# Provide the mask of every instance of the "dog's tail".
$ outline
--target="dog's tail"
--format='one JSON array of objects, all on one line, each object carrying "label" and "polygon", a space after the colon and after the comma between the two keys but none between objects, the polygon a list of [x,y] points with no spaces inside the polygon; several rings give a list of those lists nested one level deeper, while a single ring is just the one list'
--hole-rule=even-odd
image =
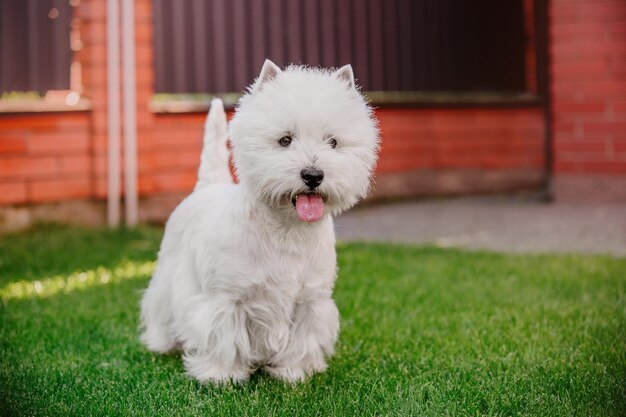
[{"label": "dog's tail", "polygon": [[210,184],[221,182],[233,183],[229,167],[229,152],[227,146],[227,120],[222,101],[221,99],[213,99],[211,103],[209,112],[206,121],[200,165],[198,172],[198,182],[196,183],[195,190],[202,188]]}]

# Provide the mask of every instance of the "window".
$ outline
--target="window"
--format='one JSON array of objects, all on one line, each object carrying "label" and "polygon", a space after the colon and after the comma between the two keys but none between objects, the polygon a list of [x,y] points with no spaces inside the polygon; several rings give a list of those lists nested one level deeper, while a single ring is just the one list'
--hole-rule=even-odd
[{"label": "window", "polygon": [[49,90],[68,90],[70,86],[70,66],[71,62],[70,35],[71,8],[68,0],[0,0],[0,94],[7,92],[37,92],[42,94]]},{"label": "window", "polygon": [[290,63],[305,63],[310,65],[335,66],[351,63],[364,90],[377,92],[522,93],[526,91],[524,12],[522,1],[482,0],[465,1],[443,0],[194,0],[188,1],[154,0],[156,93],[216,93],[239,92],[253,80],[266,56],[281,66]]}]

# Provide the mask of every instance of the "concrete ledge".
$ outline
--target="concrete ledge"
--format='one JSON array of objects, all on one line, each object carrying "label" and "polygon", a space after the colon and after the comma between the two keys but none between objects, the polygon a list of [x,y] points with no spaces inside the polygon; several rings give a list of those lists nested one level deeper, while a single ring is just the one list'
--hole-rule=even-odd
[{"label": "concrete ledge", "polygon": [[46,222],[54,222],[90,226],[102,225],[106,223],[106,203],[98,201],[66,201],[62,202],[42,204],[29,206],[12,206],[0,207],[0,233],[7,233],[26,229],[37,223]]},{"label": "concrete ledge", "polygon": [[458,195],[496,193],[511,191],[541,191],[544,183],[544,173],[539,170],[486,170],[464,169],[453,169],[439,170],[417,170],[405,172],[377,174],[370,199],[379,200],[412,197],[422,197],[446,195]]},{"label": "concrete ledge", "polygon": [[616,202],[626,202],[626,175],[617,175],[565,174],[556,174],[553,180],[553,194],[556,201],[563,202],[605,203]]},{"label": "concrete ledge", "polygon": [[[66,201],[46,204],[0,207],[0,234],[18,231],[27,229],[38,223],[51,222],[87,226],[102,226],[106,224],[106,202],[98,200],[89,200],[85,201]],[[163,224],[177,205],[184,199],[187,193],[182,194],[170,194],[141,198],[139,202],[139,223]],[[123,217],[124,205],[122,201],[120,209]],[[123,225],[123,218],[120,224]]]},{"label": "concrete ledge", "polygon": [[186,193],[167,194],[141,198],[139,205],[139,220],[141,223],[164,224],[165,222],[176,207],[190,192]]},{"label": "concrete ledge", "polygon": [[[513,191],[542,191],[543,175],[540,171],[528,170],[486,171],[463,169],[456,170],[418,170],[409,172],[378,174],[369,201],[418,197],[497,193]],[[86,201],[69,201],[28,206],[14,206],[0,207],[0,233],[22,230],[26,229],[39,222],[54,222],[93,226],[106,224],[106,201],[88,200]],[[163,224],[177,205],[185,198],[188,193],[177,193],[142,197],[139,203],[139,222],[144,223],[152,223]],[[626,183],[622,190],[626,189]]]}]

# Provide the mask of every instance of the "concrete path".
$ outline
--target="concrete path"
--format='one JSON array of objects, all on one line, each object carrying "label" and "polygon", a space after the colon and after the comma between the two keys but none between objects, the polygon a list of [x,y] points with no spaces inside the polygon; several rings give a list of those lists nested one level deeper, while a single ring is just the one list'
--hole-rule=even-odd
[{"label": "concrete path", "polygon": [[432,244],[443,247],[459,247],[521,253],[556,252],[607,254],[626,257],[626,204],[596,205],[547,203],[515,198],[492,197],[450,199],[437,201],[407,202],[372,205],[353,209],[335,220],[338,240],[369,240],[425,244]]}]

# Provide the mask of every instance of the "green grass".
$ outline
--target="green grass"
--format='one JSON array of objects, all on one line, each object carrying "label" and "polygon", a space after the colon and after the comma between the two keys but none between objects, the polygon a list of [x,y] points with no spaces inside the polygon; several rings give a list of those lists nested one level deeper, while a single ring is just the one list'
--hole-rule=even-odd
[{"label": "green grass", "polygon": [[146,286],[162,230],[158,229],[108,231],[46,226],[30,232],[0,238],[0,412],[7,415],[131,415],[150,416],[327,415],[347,416],[468,415],[603,416],[626,415],[626,260],[607,257],[575,256],[519,256],[379,244],[341,244],[338,248],[340,270],[335,297],[341,313],[342,333],[328,371],[295,388],[258,373],[246,385],[217,388],[196,383],[184,375],[180,357],[152,355],[139,344],[137,334],[139,292]]}]

